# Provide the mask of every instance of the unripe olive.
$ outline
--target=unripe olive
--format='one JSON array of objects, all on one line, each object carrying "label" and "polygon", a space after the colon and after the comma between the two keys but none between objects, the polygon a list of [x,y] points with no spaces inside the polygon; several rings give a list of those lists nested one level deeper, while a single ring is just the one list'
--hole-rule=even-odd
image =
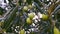
[{"label": "unripe olive", "polygon": [[2,29],[3,32],[6,33],[6,29]]},{"label": "unripe olive", "polygon": [[48,15],[42,14],[42,20],[48,20]]},{"label": "unripe olive", "polygon": [[20,33],[21,34],[25,34],[25,30],[21,30]]},{"label": "unripe olive", "polygon": [[26,7],[25,5],[23,8],[24,11],[27,11],[28,9],[27,5]]},{"label": "unripe olive", "polygon": [[28,5],[28,8],[31,9],[32,7],[32,5]]},{"label": "unripe olive", "polygon": [[54,28],[54,34],[59,34],[59,30],[55,27]]},{"label": "unripe olive", "polygon": [[23,0],[23,2],[26,2],[26,0]]},{"label": "unripe olive", "polygon": [[0,22],[0,26],[1,26],[5,23],[2,22]]},{"label": "unripe olive", "polygon": [[33,19],[34,15],[35,17],[34,13],[30,13],[29,15],[28,13],[28,17],[31,19]]},{"label": "unripe olive", "polygon": [[27,24],[32,24],[32,22],[30,18],[27,18],[26,21]]}]

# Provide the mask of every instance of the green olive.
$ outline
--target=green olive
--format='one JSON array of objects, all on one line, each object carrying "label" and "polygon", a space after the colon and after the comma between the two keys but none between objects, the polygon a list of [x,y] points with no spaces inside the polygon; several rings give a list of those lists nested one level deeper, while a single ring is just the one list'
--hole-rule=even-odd
[{"label": "green olive", "polygon": [[5,23],[2,22],[0,22],[0,26],[1,26]]},{"label": "green olive", "polygon": [[60,32],[58,33],[60,34]]},{"label": "green olive", "polygon": [[26,21],[27,24],[32,24],[32,22],[30,18],[27,18]]},{"label": "green olive", "polygon": [[27,11],[28,9],[27,5],[26,7],[25,5],[23,8],[24,11]]},{"label": "green olive", "polygon": [[54,34],[59,34],[59,30],[55,27],[54,28]]},{"label": "green olive", "polygon": [[6,32],[6,29],[2,29],[3,32]]},{"label": "green olive", "polygon": [[20,33],[21,34],[25,34],[25,30],[21,30]]},{"label": "green olive", "polygon": [[23,0],[23,2],[26,2],[26,0]]},{"label": "green olive", "polygon": [[48,20],[48,15],[42,14],[42,20]]},{"label": "green olive", "polygon": [[32,7],[32,5],[28,5],[28,8],[31,9]]},{"label": "green olive", "polygon": [[60,34],[60,32],[58,33]]},{"label": "green olive", "polygon": [[34,13],[30,13],[29,15],[28,13],[28,17],[31,19],[33,19],[34,15],[35,17]]}]

